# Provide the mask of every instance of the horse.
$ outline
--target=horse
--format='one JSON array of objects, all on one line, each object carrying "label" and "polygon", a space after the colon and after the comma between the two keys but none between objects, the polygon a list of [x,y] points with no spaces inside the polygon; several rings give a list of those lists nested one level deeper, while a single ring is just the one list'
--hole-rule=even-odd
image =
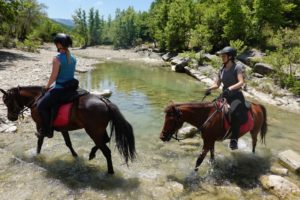
[{"label": "horse", "polygon": [[[105,143],[109,142],[113,134],[115,134],[115,141],[119,152],[125,160],[126,164],[130,161],[134,160],[136,156],[134,132],[131,125],[124,117],[116,105],[104,97],[99,97],[89,93],[86,94],[75,99],[69,111],[69,122],[63,126],[55,127],[54,125],[54,130],[62,133],[66,145],[70,150],[73,157],[78,157],[77,153],[74,150],[69,135],[69,131],[80,129],[84,128],[86,132],[94,142],[95,146],[91,150],[89,156],[89,160],[95,158],[97,150],[100,149],[105,157],[107,162],[108,174],[113,174],[114,172],[111,155],[111,151]],[[19,115],[23,113],[26,109],[30,109],[32,117],[38,129],[38,125],[41,119],[38,113],[36,103],[37,99],[42,95],[46,88],[39,86],[26,86],[22,87],[18,86],[19,87],[14,87],[6,91],[0,88],[0,90],[3,94],[3,101],[7,108],[7,118],[12,121],[18,120]],[[44,140],[44,136],[38,136],[37,149],[37,154],[40,154],[41,148]],[[110,122],[110,137],[108,136],[106,128]]]},{"label": "horse", "polygon": [[[220,98],[212,102],[181,103],[174,104],[173,103],[165,108],[165,115],[164,124],[162,130],[160,134],[160,139],[165,142],[170,140],[172,138],[179,140],[177,137],[177,132],[182,126],[184,122],[186,122],[196,127],[201,131],[201,135],[203,140],[203,144],[202,151],[198,157],[196,163],[194,170],[197,171],[199,167],[204,159],[209,150],[210,152],[210,160],[214,162],[214,146],[216,141],[222,141],[228,137],[230,131],[224,127],[225,122],[224,121],[225,115],[224,110],[226,103],[225,99]],[[266,109],[262,104],[251,103],[249,110],[253,121],[251,129],[239,133],[238,137],[242,136],[246,133],[250,131],[252,139],[252,152],[255,153],[256,146],[258,133],[260,132],[261,142],[265,144],[265,138],[267,131],[267,114]],[[176,137],[172,136],[176,133]]]}]

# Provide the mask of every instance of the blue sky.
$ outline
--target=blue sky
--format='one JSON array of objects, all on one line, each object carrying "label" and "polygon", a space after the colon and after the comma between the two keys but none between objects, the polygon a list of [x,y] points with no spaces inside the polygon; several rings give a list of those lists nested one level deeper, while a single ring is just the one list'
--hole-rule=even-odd
[{"label": "blue sky", "polygon": [[114,17],[115,10],[118,8],[122,9],[126,9],[130,6],[133,6],[136,11],[148,11],[151,4],[154,0],[36,0],[40,3],[45,4],[48,8],[45,10],[48,15],[48,17],[53,18],[57,18],[72,19],[72,15],[73,15],[75,10],[79,8],[83,9],[87,11],[92,7],[99,10],[100,15],[104,15],[105,20],[110,13]]}]

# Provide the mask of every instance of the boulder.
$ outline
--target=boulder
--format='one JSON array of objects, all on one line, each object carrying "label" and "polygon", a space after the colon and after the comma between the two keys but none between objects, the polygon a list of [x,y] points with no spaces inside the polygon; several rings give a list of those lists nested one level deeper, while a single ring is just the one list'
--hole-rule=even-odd
[{"label": "boulder", "polygon": [[184,67],[188,65],[189,61],[189,59],[185,58],[173,57],[175,58],[171,59],[171,62],[172,66],[175,66],[171,69],[177,72],[185,72],[185,71]]},{"label": "boulder", "polygon": [[191,138],[195,136],[198,131],[198,129],[196,127],[192,126],[188,126],[184,127],[180,129],[179,128],[178,134],[180,138]]},{"label": "boulder", "polygon": [[296,172],[299,172],[300,170],[300,155],[295,152],[292,150],[285,150],[287,151],[280,152],[278,156],[281,162],[286,166]]},{"label": "boulder", "polygon": [[176,56],[176,54],[169,52],[165,54],[162,56],[163,61],[164,60],[165,61],[169,61],[172,57]]},{"label": "boulder", "polygon": [[253,71],[260,74],[264,75],[268,75],[275,72],[276,71],[272,68],[273,67],[269,65],[264,63],[256,63],[254,66]]},{"label": "boulder", "polygon": [[280,198],[284,198],[288,199],[292,198],[292,197],[300,194],[300,190],[297,185],[282,177],[277,175],[264,175],[259,178],[259,179],[263,187]]}]

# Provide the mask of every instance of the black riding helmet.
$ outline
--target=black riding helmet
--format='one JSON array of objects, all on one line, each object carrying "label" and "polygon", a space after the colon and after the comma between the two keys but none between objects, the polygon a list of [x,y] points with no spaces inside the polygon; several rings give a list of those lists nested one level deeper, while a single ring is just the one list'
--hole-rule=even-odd
[{"label": "black riding helmet", "polygon": [[226,47],[225,47],[221,50],[217,52],[217,55],[226,54],[229,56],[231,56],[233,60],[236,56],[237,54],[236,48],[235,50],[233,47],[228,46]]},{"label": "black riding helmet", "polygon": [[62,33],[57,33],[59,34],[56,34],[53,41],[55,44],[60,43],[64,48],[68,48],[68,47],[72,46],[72,40],[70,36],[66,34]]}]

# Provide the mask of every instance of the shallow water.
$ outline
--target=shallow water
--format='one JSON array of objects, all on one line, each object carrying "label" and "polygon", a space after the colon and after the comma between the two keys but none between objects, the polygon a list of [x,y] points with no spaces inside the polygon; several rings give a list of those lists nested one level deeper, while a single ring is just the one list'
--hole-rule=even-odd
[{"label": "shallow water", "polygon": [[[73,159],[60,134],[56,133],[53,139],[45,141],[41,155],[35,156],[36,139],[34,135],[34,125],[30,118],[19,122],[19,129],[17,134],[4,134],[0,136],[0,150],[1,156],[0,167],[0,199],[144,199],[263,199],[277,199],[272,195],[261,189],[258,180],[259,176],[268,173],[271,165],[278,165],[275,155],[280,151],[291,148],[300,154],[299,138],[298,134],[300,115],[280,110],[273,106],[267,106],[269,126],[269,131],[266,138],[266,147],[259,142],[255,156],[251,152],[251,142],[250,135],[244,136],[239,142],[240,151],[230,152],[227,147],[228,141],[216,144],[216,161],[214,165],[208,162],[209,154],[196,174],[193,170],[194,164],[202,146],[202,142],[193,149],[187,150],[182,145],[175,141],[164,143],[159,140],[159,134],[163,125],[164,107],[168,105],[170,101],[181,102],[200,101],[203,96],[204,85],[185,74],[173,73],[166,68],[156,67],[138,63],[120,63],[100,63],[96,70],[80,76],[81,87],[91,91],[109,89],[114,93],[109,99],[116,104],[134,129],[138,156],[136,161],[127,167],[117,151],[113,140],[110,145],[116,174],[112,177],[106,174],[106,161],[99,150],[94,160],[88,162],[88,155],[93,143],[83,130],[74,131],[71,135],[72,145],[79,155],[79,159]],[[293,176],[293,182],[299,185],[299,176]],[[207,101],[217,96],[215,92]]]}]

